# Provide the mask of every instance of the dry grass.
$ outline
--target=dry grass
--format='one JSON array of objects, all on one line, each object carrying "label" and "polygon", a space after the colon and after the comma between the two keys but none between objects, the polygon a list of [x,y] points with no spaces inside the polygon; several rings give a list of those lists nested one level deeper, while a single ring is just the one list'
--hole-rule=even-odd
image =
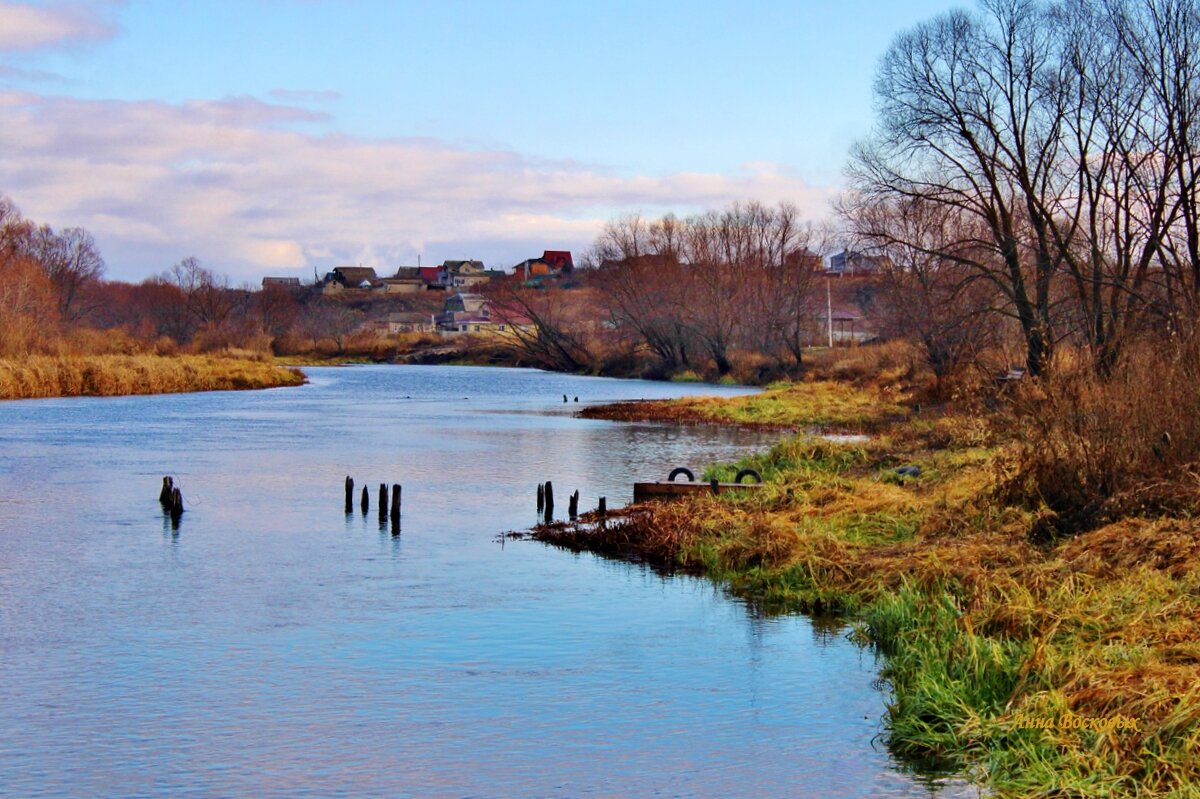
[{"label": "dry grass", "polygon": [[255,352],[229,356],[187,355],[167,357],[153,355],[33,356],[19,359],[0,359],[0,399],[23,399],[68,396],[107,396],[264,388],[297,385],[305,382],[302,373],[276,365],[260,358]]},{"label": "dry grass", "polygon": [[626,402],[586,408],[579,414],[584,417],[624,421],[645,420],[689,424],[729,424],[785,430],[818,427],[842,430],[859,431],[879,426],[887,420],[908,414],[901,402],[906,398],[901,390],[889,387],[858,389],[844,383],[825,381],[815,382],[773,384],[760,394],[725,399],[708,397],[697,397],[674,400]]},{"label": "dry grass", "polygon": [[1071,357],[1060,358],[1048,380],[1024,386],[1009,411],[997,418],[998,425],[1014,434],[1013,480],[1005,486],[1009,499],[1047,509],[1037,533],[1047,539],[1097,526],[1130,514],[1200,511],[1200,391],[1200,343],[1194,342],[1130,349],[1104,378]]}]

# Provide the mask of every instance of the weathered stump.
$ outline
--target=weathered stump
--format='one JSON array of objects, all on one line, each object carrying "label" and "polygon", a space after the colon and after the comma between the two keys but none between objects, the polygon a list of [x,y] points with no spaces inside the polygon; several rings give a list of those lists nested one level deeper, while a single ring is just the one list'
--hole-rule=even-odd
[{"label": "weathered stump", "polygon": [[601,517],[605,517],[607,514],[606,499],[607,498],[603,496],[599,498],[597,509],[597,514]]},{"label": "weathered stump", "polygon": [[181,491],[177,488],[173,488],[171,494],[170,515],[173,523],[177,525],[184,511],[184,506]]},{"label": "weathered stump", "polygon": [[360,505],[362,514],[365,515],[369,512],[369,492],[368,487],[364,485],[361,492],[361,500]]},{"label": "weathered stump", "polygon": [[164,509],[170,509],[172,500],[173,478],[169,476],[164,476],[162,480],[162,485],[159,500]]},{"label": "weathered stump", "polygon": [[393,522],[398,522],[401,514],[401,496],[402,488],[400,484],[393,484],[392,491],[390,515]]},{"label": "weathered stump", "polygon": [[577,519],[578,511],[579,491],[575,490],[569,498],[568,511],[569,518],[573,521]]},{"label": "weathered stump", "polygon": [[353,505],[354,483],[353,479],[348,475],[345,480],[345,513],[350,515],[353,511]]},{"label": "weathered stump", "polygon": [[388,489],[386,483],[381,483],[379,487],[378,500],[378,504],[379,508],[378,513],[381,524],[387,519],[388,513]]},{"label": "weathered stump", "polygon": [[544,514],[544,521],[548,523],[553,520],[554,503],[552,481],[546,481],[544,488],[544,497],[545,501]]},{"label": "weathered stump", "polygon": [[540,515],[544,508],[545,496],[543,484],[538,484],[537,489],[537,511]]}]

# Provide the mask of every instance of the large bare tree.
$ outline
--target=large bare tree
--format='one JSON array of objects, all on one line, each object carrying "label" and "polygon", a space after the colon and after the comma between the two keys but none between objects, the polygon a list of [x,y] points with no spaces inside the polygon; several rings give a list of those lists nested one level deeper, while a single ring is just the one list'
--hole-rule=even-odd
[{"label": "large bare tree", "polygon": [[1200,264],[1200,205],[1197,200],[1197,123],[1200,112],[1200,18],[1195,0],[1063,0],[983,0],[977,10],[946,13],[899,36],[883,60],[875,83],[880,122],[875,135],[855,148],[849,170],[854,195],[848,206],[857,210],[909,199],[944,207],[963,224],[931,254],[973,270],[996,286],[1024,335],[1028,366],[1035,374],[1044,370],[1056,341],[1070,336],[1091,348],[1098,369],[1109,369],[1130,337],[1146,330],[1157,313],[1178,329],[1181,312],[1194,320]]}]

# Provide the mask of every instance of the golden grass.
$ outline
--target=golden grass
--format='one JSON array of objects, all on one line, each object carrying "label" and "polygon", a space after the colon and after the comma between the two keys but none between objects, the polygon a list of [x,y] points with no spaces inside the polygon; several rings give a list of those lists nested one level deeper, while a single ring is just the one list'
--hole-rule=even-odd
[{"label": "golden grass", "polygon": [[886,420],[907,414],[902,404],[906,396],[895,388],[856,388],[845,383],[822,381],[816,382],[774,384],[762,393],[731,398],[695,397],[672,400],[626,402],[586,408],[579,414],[584,417],[626,421],[643,420],[693,424],[717,423],[783,429],[821,427],[845,430],[864,430],[880,425]]},{"label": "golden grass", "polygon": [[179,355],[175,356],[135,355],[49,356],[36,355],[18,359],[0,359],[0,399],[24,399],[69,396],[108,396],[250,389],[300,385],[305,379],[302,373],[260,359],[211,355]]}]

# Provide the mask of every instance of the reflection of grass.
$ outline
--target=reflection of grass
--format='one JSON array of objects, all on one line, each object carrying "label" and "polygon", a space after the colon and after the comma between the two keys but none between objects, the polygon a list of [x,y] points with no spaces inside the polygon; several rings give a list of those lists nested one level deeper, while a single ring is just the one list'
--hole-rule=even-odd
[{"label": "reflection of grass", "polygon": [[903,412],[900,401],[904,398],[886,390],[856,389],[846,384],[833,382],[771,384],[763,393],[732,398],[697,397],[669,400],[622,403],[585,409],[581,415],[591,418],[622,420],[651,420],[684,423],[725,423],[783,428],[826,426],[853,429],[869,428]]},{"label": "reflection of grass", "polygon": [[250,389],[298,385],[306,380],[301,372],[261,360],[205,355],[160,356],[148,355],[91,355],[87,356],[32,356],[18,360],[0,359],[0,398],[9,399],[88,395],[93,396],[170,393],[215,390]]},{"label": "reflection of grass", "polygon": [[[883,673],[895,691],[887,719],[891,749],[906,758],[973,770],[999,796],[1193,796],[1200,789],[1200,519],[1128,518],[1043,549],[1026,538],[1037,512],[1007,504],[995,487],[1007,479],[1008,459],[979,418],[966,415],[898,422],[900,408],[886,395],[826,383],[781,387],[760,396],[661,404],[667,418],[726,419],[736,423],[862,425],[879,433],[866,444],[836,445],[806,436],[791,436],[763,454],[708,469],[703,478],[729,480],[738,468],[756,468],[766,480],[763,489],[739,495],[700,495],[672,504],[650,503],[608,523],[604,532],[542,529],[543,540],[704,572],[768,610],[838,611],[854,624],[857,636],[887,655]],[[1059,728],[1060,719],[1118,719],[1136,719],[1139,730]],[[1029,718],[1051,719],[1051,730],[1020,724]],[[900,465],[920,466],[919,477],[896,474]]]}]

